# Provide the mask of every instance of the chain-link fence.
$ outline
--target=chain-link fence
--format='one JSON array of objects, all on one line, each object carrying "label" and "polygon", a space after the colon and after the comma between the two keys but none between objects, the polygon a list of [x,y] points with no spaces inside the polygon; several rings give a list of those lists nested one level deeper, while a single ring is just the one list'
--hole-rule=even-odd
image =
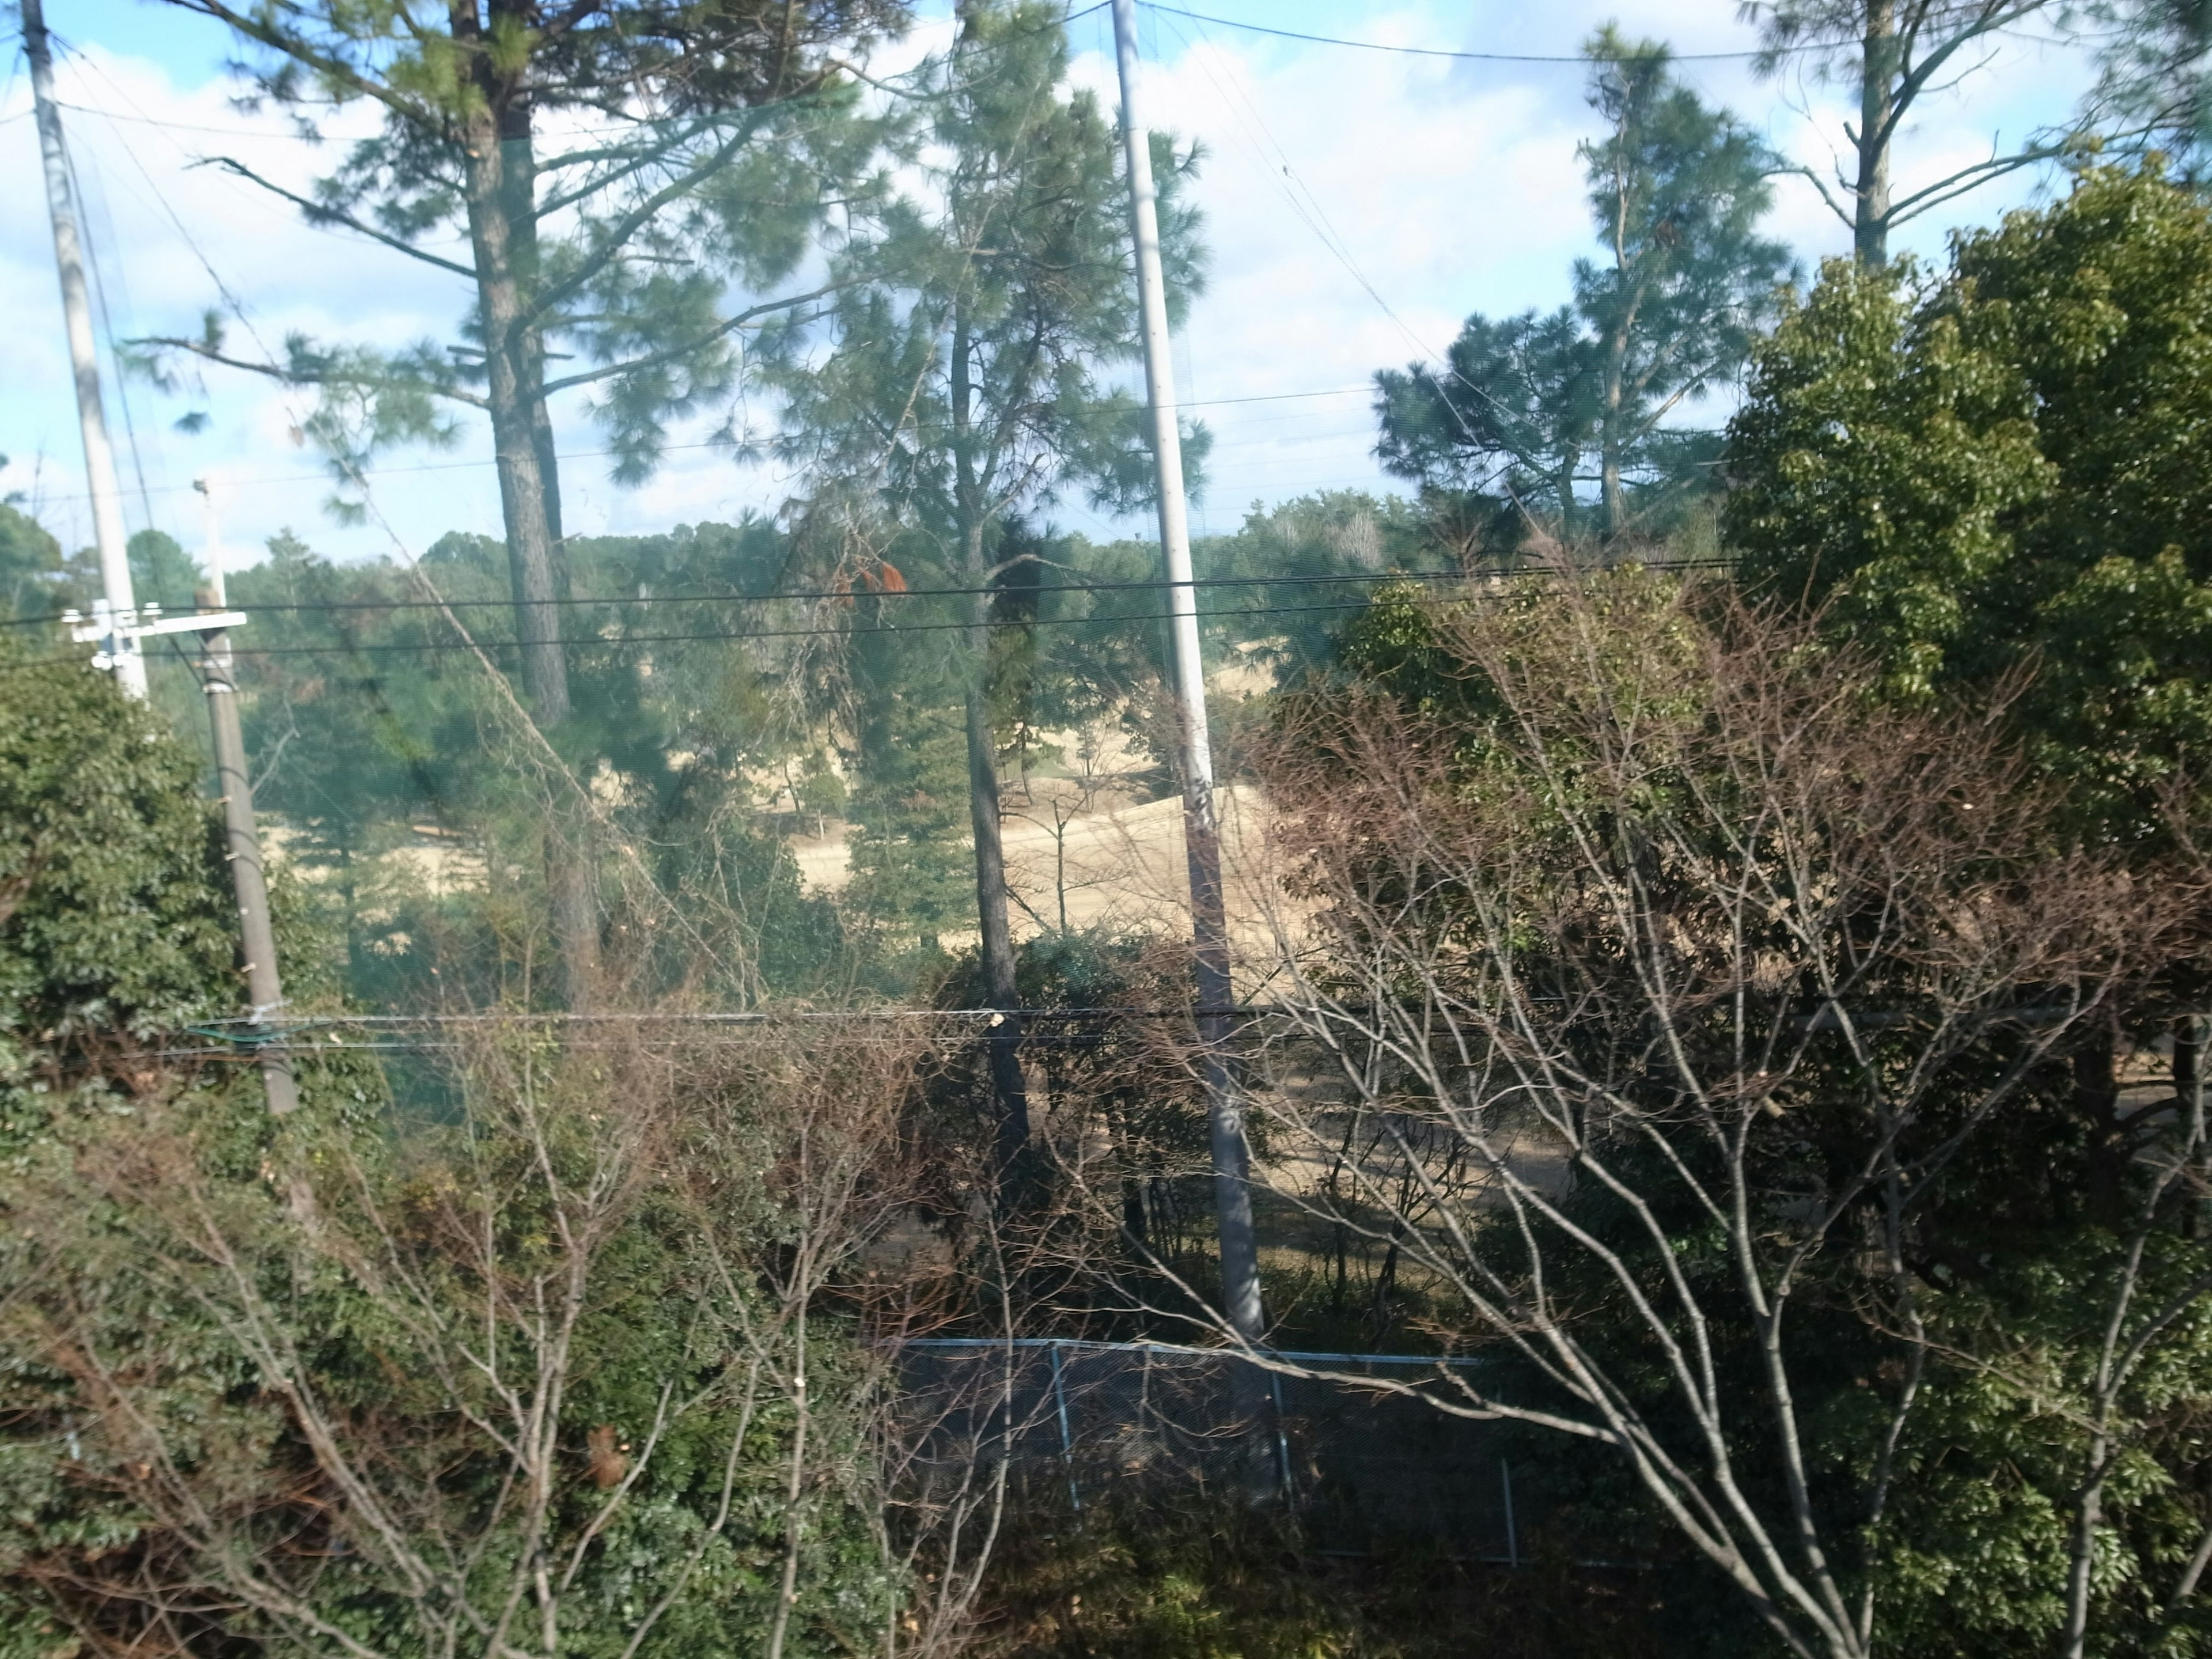
[{"label": "chain-link fence", "polygon": [[1459,1553],[1516,1564],[1527,1507],[1494,1425],[1453,1417],[1422,1402],[1349,1380],[1365,1376],[1415,1383],[1439,1377],[1434,1358],[1283,1352],[1288,1366],[1328,1376],[1290,1376],[1219,1351],[1157,1345],[1075,1341],[934,1340],[909,1342],[902,1355],[902,1399],[921,1452],[914,1467],[918,1482],[964,1483],[1002,1461],[1017,1500],[1025,1510],[1076,1510],[1126,1493],[1208,1492],[1284,1504],[1322,1547],[1364,1551],[1382,1539],[1421,1536]]}]

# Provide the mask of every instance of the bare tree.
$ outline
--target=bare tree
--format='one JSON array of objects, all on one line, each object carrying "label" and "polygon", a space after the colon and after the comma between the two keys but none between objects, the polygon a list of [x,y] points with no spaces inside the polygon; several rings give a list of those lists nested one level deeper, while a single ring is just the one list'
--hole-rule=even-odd
[{"label": "bare tree", "polygon": [[1855,258],[1863,268],[1877,268],[1887,264],[1889,235],[1896,227],[2002,175],[2063,154],[2063,143],[2039,141],[2008,153],[1994,145],[1990,155],[1896,196],[1893,181],[1893,156],[1898,135],[1922,96],[1954,84],[2006,29],[2058,9],[2047,0],[1746,0],[1741,15],[1759,25],[1763,50],[1759,70],[1771,77],[1802,55],[1820,72],[1856,85],[1859,118],[1844,127],[1852,154],[1850,169],[1838,169],[1832,185],[1810,167],[1790,169],[1810,180],[1826,204],[1853,231]]},{"label": "bare tree", "polygon": [[[2143,1176],[2136,1204],[2106,1267],[2101,1327],[2085,1347],[2087,1365],[2076,1400],[2051,1401],[2052,1389],[2029,1383],[2019,1391],[2039,1403],[2055,1404],[2079,1422],[2084,1439],[2081,1476],[2071,1504],[2063,1653],[2078,1659],[2087,1651],[2107,1490],[2124,1455],[2146,1438],[2173,1391],[2170,1382],[2146,1378],[2152,1368],[2173,1363],[2175,1338],[2202,1316],[2212,1287],[2212,1261],[2202,1246],[2174,1252],[2159,1247],[2175,1237],[2194,1241],[2203,1231],[2201,1211],[2206,1194],[2206,1083],[2202,1066],[2212,1020],[2194,1013],[2183,1018],[2175,1033],[2175,1095],[2165,1111],[2148,1108],[2155,1131],[2137,1158]],[[2169,1627],[2194,1596],[2212,1553],[2212,1521],[2209,1521],[2164,1601],[2161,1623]]]},{"label": "bare tree", "polygon": [[[2189,884],[2132,879],[2115,859],[2058,837],[2056,795],[2008,750],[1996,725],[1882,709],[1863,671],[1799,630],[1631,570],[1522,598],[1410,611],[1389,696],[1358,690],[1310,698],[1263,768],[1281,816],[1273,1013],[1253,1042],[1254,1103],[1276,1146],[1258,1176],[1319,1218],[1390,1247],[1431,1289],[1449,1346],[1483,1358],[1401,1387],[1456,1417],[1514,1422],[1605,1448],[1792,1653],[1859,1659],[1877,1646],[1878,1594],[1857,1548],[1891,1507],[1898,1455],[1936,1350],[1918,1273],[1930,1205],[1960,1154],[2170,940]],[[1806,1302],[1862,1308],[1872,1345],[1858,1380],[1885,1403],[1864,1476],[1839,1500],[1819,1478],[1809,1401],[1831,1379],[1808,1372]]]}]

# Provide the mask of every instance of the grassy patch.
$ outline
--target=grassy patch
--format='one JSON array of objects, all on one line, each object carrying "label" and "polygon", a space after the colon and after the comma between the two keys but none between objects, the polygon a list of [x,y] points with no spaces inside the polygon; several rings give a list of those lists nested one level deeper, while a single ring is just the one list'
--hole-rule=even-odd
[{"label": "grassy patch", "polygon": [[1458,1561],[1414,1544],[1361,1558],[1325,1556],[1276,1514],[1231,1500],[1191,1499],[1090,1508],[1079,1522],[1020,1528],[1001,1547],[981,1651],[991,1659],[1451,1659],[1478,1650],[1488,1659],[1587,1659],[1662,1650],[1645,1576],[1578,1569],[1563,1557],[1540,1557],[1516,1569]]}]

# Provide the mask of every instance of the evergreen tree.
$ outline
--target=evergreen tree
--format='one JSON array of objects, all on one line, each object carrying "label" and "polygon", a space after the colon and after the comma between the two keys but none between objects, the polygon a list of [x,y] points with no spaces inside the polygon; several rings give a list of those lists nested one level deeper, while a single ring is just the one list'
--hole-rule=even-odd
[{"label": "evergreen tree", "polygon": [[1474,313],[1449,348],[1443,373],[1419,363],[1378,374],[1376,405],[1382,432],[1376,451],[1388,471],[1435,489],[1462,494],[1498,490],[1525,504],[1540,504],[1556,517],[1562,536],[1571,539],[1581,528],[1577,490],[1598,425],[1599,401],[1595,346],[1571,307],[1545,316],[1531,310],[1518,317],[1493,320]]},{"label": "evergreen tree", "polygon": [[151,709],[125,698],[111,678],[84,663],[28,660],[9,641],[0,643],[0,1169],[11,1168],[57,1110],[82,1095],[129,1101],[139,1072],[164,1069],[156,1054],[182,1024],[234,1013],[244,990],[235,967],[235,913],[206,808],[198,793],[198,758],[162,731]]},{"label": "evergreen tree", "polygon": [[1607,137],[1582,148],[1593,215],[1607,252],[1606,262],[1578,261],[1575,271],[1577,306],[1595,332],[1601,499],[1607,536],[1620,535],[1630,520],[1622,483],[1626,470],[1650,457],[1663,417],[1741,365],[1775,305],[1790,265],[1785,247],[1759,236],[1755,227],[1771,203],[1769,152],[1730,115],[1707,107],[1693,91],[1674,80],[1666,48],[1650,41],[1630,45],[1609,25],[1585,48],[1595,67],[1590,102],[1607,120]]},{"label": "evergreen tree", "polygon": [[1858,118],[1845,126],[1853,165],[1830,181],[1809,167],[1788,169],[1810,180],[1832,213],[1852,230],[1856,262],[1869,270],[1887,263],[1889,238],[1896,228],[1996,178],[2060,155],[2063,143],[2045,138],[2008,152],[1994,144],[1990,155],[1896,195],[1893,173],[1896,141],[1921,96],[1951,87],[1978,53],[2007,29],[2057,12],[2063,23],[2068,13],[2048,0],[1747,0],[1742,11],[1760,23],[1764,53],[1758,67],[1767,76],[1808,69],[1848,82],[1857,94]]},{"label": "evergreen tree", "polygon": [[1627,42],[1609,25],[1585,47],[1593,66],[1589,100],[1606,121],[1606,137],[1582,146],[1593,218],[1606,258],[1577,262],[1574,307],[1498,320],[1471,315],[1440,374],[1421,364],[1377,374],[1378,454],[1389,470],[1446,493],[1501,489],[1522,511],[1540,501],[1570,538],[1581,526],[1580,485],[1598,483],[1603,534],[1615,538],[1650,512],[1631,505],[1632,482],[1659,501],[1709,482],[1711,446],[1662,423],[1740,367],[1790,271],[1787,251],[1756,231],[1771,198],[1771,156],[1730,113],[1711,108],[1673,76],[1663,46]]},{"label": "evergreen tree", "polygon": [[[1092,94],[1067,86],[1068,46],[1057,9],[1035,1],[963,3],[956,46],[924,80],[933,112],[921,160],[927,198],[890,210],[884,239],[854,261],[871,279],[845,287],[832,305],[833,356],[819,373],[789,378],[787,455],[824,480],[817,516],[840,525],[839,555],[854,577],[871,579],[896,536],[900,558],[922,561],[948,586],[966,589],[960,688],[984,980],[993,1007],[1018,1007],[1001,840],[999,738],[993,721],[994,588],[1036,555],[1008,524],[1073,485],[1087,486],[1096,501],[1134,504],[1149,466],[1134,399],[1109,386],[1102,370],[1136,354],[1136,312],[1114,132]],[[1195,215],[1170,195],[1162,218],[1170,283],[1178,310],[1196,282]],[[1009,1143],[1024,1135],[1024,1094],[1010,1039],[994,1045],[994,1088]],[[1160,172],[1172,183],[1186,170],[1163,154]]]},{"label": "evergreen tree", "polygon": [[0,605],[9,618],[24,619],[51,615],[70,598],[61,550],[54,537],[12,501],[0,501]]},{"label": "evergreen tree", "polygon": [[[311,223],[345,229],[468,283],[472,297],[456,343],[421,343],[397,353],[292,337],[277,361],[234,356],[213,313],[202,336],[149,343],[324,392],[309,434],[351,469],[380,441],[450,437],[453,405],[482,410],[493,431],[525,684],[539,723],[556,727],[570,712],[557,604],[566,588],[557,471],[547,400],[565,391],[590,391],[628,482],[646,477],[658,458],[665,420],[714,404],[737,383],[741,337],[768,350],[816,295],[789,285],[817,233],[866,195],[880,130],[862,116],[841,54],[904,20],[899,0],[475,0],[424,14],[390,0],[234,5],[228,0],[170,0],[227,26],[249,51],[254,87],[316,135],[325,112],[369,104],[385,124],[305,197],[285,190],[234,159],[222,166],[299,207]],[[585,365],[549,378],[548,358],[563,349]],[[459,257],[428,244],[459,234]]]},{"label": "evergreen tree", "polygon": [[2086,173],[2066,201],[1960,240],[1947,278],[1919,283],[1834,264],[1761,352],[1747,400],[1731,427],[1727,534],[1749,575],[1782,596],[1820,605],[1831,627],[1881,656],[1894,696],[1923,702],[2021,684],[2014,712],[2033,726],[2045,763],[2082,781],[2085,797],[2139,833],[2165,816],[2160,792],[2185,778],[2212,740],[2212,491],[2195,435],[2212,416],[2212,210],[2154,173]]}]

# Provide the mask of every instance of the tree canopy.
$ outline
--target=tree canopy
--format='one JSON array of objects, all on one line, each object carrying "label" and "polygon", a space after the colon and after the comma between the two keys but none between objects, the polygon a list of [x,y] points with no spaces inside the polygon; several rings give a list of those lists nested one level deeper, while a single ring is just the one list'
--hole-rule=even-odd
[{"label": "tree canopy", "polygon": [[1595,483],[1603,534],[1614,538],[1685,489],[1709,485],[1710,444],[1664,424],[1673,412],[1735,372],[1769,315],[1790,267],[1787,251],[1756,228],[1770,204],[1772,157],[1733,114],[1711,107],[1673,75],[1668,49],[1655,41],[1629,42],[1610,26],[1591,39],[1589,101],[1604,122],[1604,136],[1579,147],[1602,258],[1576,262],[1573,307],[1498,320],[1474,314],[1449,350],[1444,374],[1421,364],[1377,374],[1378,455],[1388,470],[1436,489],[1499,489],[1520,503],[1538,501],[1571,540],[1583,516],[1578,487]]},{"label": "tree canopy", "polygon": [[1896,694],[1920,698],[2027,683],[2020,700],[2048,763],[2082,779],[2110,810],[2148,811],[2154,792],[2212,737],[2212,484],[2199,449],[2212,404],[2212,208],[2157,173],[2100,168],[2082,173],[2066,199],[1959,240],[1947,272],[1864,272],[1834,264],[1758,354],[1747,401],[1730,427],[1725,531],[1748,580],[1827,611],[1838,629],[1881,654]]}]

